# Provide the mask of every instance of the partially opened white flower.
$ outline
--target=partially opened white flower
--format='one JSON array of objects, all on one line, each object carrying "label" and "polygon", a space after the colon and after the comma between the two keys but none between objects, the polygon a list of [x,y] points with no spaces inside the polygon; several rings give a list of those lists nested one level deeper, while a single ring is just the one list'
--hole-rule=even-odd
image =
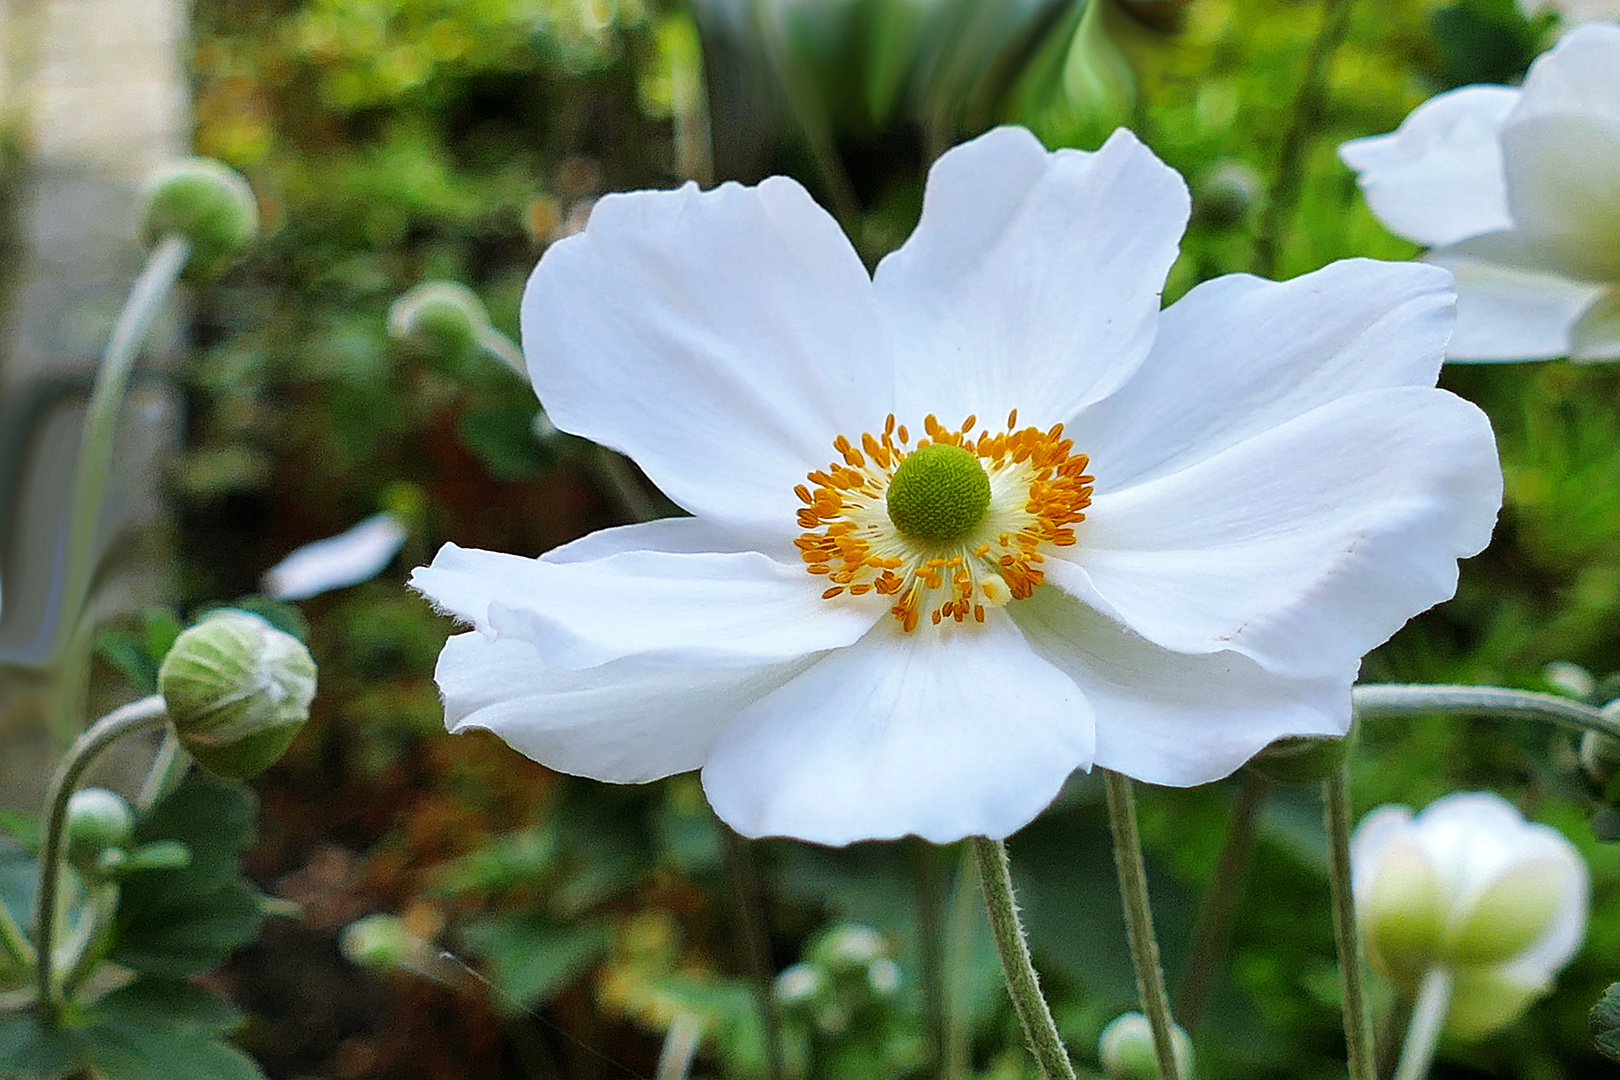
[{"label": "partially opened white flower", "polygon": [[1359,657],[1456,587],[1456,560],[1486,544],[1501,494],[1492,433],[1476,407],[1433,388],[1451,321],[1450,275],[1429,266],[1354,261],[1280,285],[1241,275],[1204,284],[1161,315],[1158,297],[1190,209],[1183,181],[1126,131],[1095,152],[1047,151],[1026,130],[1002,128],[950,151],[932,167],[917,231],[870,276],[833,220],[792,180],[607,196],[582,234],[551,247],[533,274],[523,302],[524,344],[536,390],[558,426],[627,453],[693,517],[601,531],[535,559],[446,546],[413,585],[475,630],[449,639],[436,672],[452,728],[487,727],[533,758],[567,772],[627,783],[697,768],[717,814],[739,831],[837,843],[914,833],[934,841],[1013,832],[1045,807],[1072,771],[1099,764],[1151,782],[1188,786],[1225,775],[1279,735],[1344,733]]},{"label": "partially opened white flower", "polygon": [[1415,817],[1407,806],[1382,806],[1367,814],[1351,839],[1353,891],[1371,962],[1410,994],[1431,969],[1445,969],[1452,983],[1446,1030],[1461,1037],[1479,1037],[1514,1020],[1531,1001],[1550,990],[1555,974],[1568,963],[1585,935],[1590,880],[1583,859],[1567,838],[1550,826],[1528,822],[1512,805],[1493,793],[1458,793],[1439,798]]},{"label": "partially opened white flower", "polygon": [[1395,133],[1344,143],[1339,154],[1356,172],[1370,208],[1392,232],[1432,248],[1427,260],[1450,269],[1458,276],[1458,327],[1448,353],[1457,360],[1510,360],[1567,357],[1587,360],[1620,358],[1620,24],[1592,23],[1575,28],[1532,65],[1522,89],[1474,85],[1442,94],[1418,107]]}]

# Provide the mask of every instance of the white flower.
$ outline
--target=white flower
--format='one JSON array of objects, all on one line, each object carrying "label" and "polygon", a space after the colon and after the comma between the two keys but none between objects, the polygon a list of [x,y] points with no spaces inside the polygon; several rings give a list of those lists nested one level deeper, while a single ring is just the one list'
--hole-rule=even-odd
[{"label": "white flower", "polygon": [[1366,815],[1351,839],[1353,891],[1371,962],[1410,993],[1428,970],[1438,967],[1450,971],[1453,988],[1446,1030],[1461,1037],[1477,1037],[1511,1022],[1531,1001],[1550,990],[1554,974],[1570,961],[1586,929],[1589,882],[1585,864],[1572,844],[1553,827],[1529,822],[1511,805],[1493,793],[1458,793],[1439,798],[1415,817],[1406,806],[1382,806]]},{"label": "white flower", "polygon": [[1221,777],[1282,734],[1343,734],[1360,656],[1456,587],[1456,559],[1486,544],[1501,495],[1493,438],[1483,413],[1433,386],[1451,324],[1450,275],[1429,266],[1354,261],[1282,284],[1237,275],[1202,285],[1161,315],[1158,296],[1189,212],[1185,184],[1126,131],[1093,153],[1045,151],[1027,130],[1002,128],[953,150],[933,165],[917,231],[870,276],[832,219],[791,179],[604,197],[584,233],[551,247],[532,276],[523,303],[523,340],[536,390],[558,426],[627,453],[693,517],[601,531],[535,559],[446,546],[412,584],[476,631],[449,640],[436,670],[452,728],[486,727],[549,767],[630,783],[697,768],[716,813],[744,835],[788,835],[833,844],[913,833],[934,841],[1009,834],[1038,814],[1073,770],[1097,764],[1152,782],[1188,786]]},{"label": "white flower", "polygon": [[266,595],[283,600],[300,600],[369,580],[381,572],[401,549],[408,535],[408,528],[398,514],[383,512],[369,517],[343,533],[307,544],[295,550],[263,575],[262,585]]},{"label": "white flower", "polygon": [[1474,85],[1443,94],[1418,107],[1393,134],[1345,142],[1339,154],[1357,173],[1370,208],[1392,232],[1432,248],[1427,261],[1452,269],[1458,280],[1458,327],[1448,352],[1458,360],[1503,360],[1569,357],[1588,360],[1620,358],[1620,26],[1597,22],[1576,28],[1533,64],[1522,89]]}]

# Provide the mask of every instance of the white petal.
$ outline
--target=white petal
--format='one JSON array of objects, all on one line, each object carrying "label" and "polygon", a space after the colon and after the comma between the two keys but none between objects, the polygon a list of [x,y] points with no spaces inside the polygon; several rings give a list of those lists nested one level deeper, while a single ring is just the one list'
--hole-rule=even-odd
[{"label": "white petal", "polygon": [[1561,113],[1585,114],[1620,126],[1620,79],[1615,78],[1620,69],[1620,24],[1583,25],[1564,35],[1556,45],[1531,65],[1523,86],[1523,101],[1514,119]]},{"label": "white petal", "polygon": [[625,452],[674,500],[700,517],[751,530],[793,535],[798,506],[792,487],[833,459],[832,439],[880,428],[891,408],[892,362],[866,270],[836,225],[794,180],[773,178],[752,189],[729,183],[704,193],[689,185],[677,191],[610,195],[597,202],[585,232],[550,247],[530,278],[522,306],[523,344],[536,390],[556,426]]},{"label": "white petal", "polygon": [[1498,134],[1519,99],[1519,90],[1493,86],[1470,86],[1439,95],[1416,108],[1394,133],[1355,140],[1341,145],[1339,155],[1356,173],[1370,209],[1390,231],[1421,244],[1436,246],[1511,227]]},{"label": "white petal", "polygon": [[1573,351],[1573,327],[1603,291],[1598,286],[1574,281],[1555,273],[1515,264],[1539,261],[1515,234],[1498,232],[1431,253],[1426,259],[1454,273],[1458,291],[1456,331],[1448,348],[1448,359],[1463,361],[1525,360],[1565,357]]},{"label": "white petal", "polygon": [[[1503,149],[1514,230],[1554,260],[1551,266],[1570,277],[1591,282],[1620,281],[1620,116],[1605,118],[1584,114],[1556,113],[1513,118],[1503,132]],[[1620,101],[1620,53],[1617,49],[1616,67],[1609,75]]]},{"label": "white petal", "polygon": [[1454,323],[1452,279],[1448,273],[1418,264],[1347,260],[1281,284],[1245,275],[1230,275],[1200,285],[1164,312],[1151,353],[1133,378],[1117,393],[1069,420],[1067,432],[1090,458],[1099,494],[1172,472],[1345,395],[1370,389],[1434,385]]},{"label": "white petal", "polygon": [[1357,825],[1350,839],[1350,856],[1353,892],[1357,905],[1365,906],[1384,853],[1393,844],[1401,841],[1410,835],[1412,812],[1408,806],[1387,804],[1378,807],[1366,814]]},{"label": "white petal", "polygon": [[397,515],[385,512],[371,516],[346,532],[299,547],[264,574],[262,585],[266,594],[281,600],[299,600],[369,580],[385,569],[402,547],[408,535],[407,528]]},{"label": "white petal", "polygon": [[1165,650],[1054,589],[1044,588],[1007,609],[1036,651],[1075,681],[1094,710],[1096,729],[1095,763],[1145,782],[1171,786],[1193,786],[1226,776],[1276,739],[1292,735],[1344,735],[1350,724],[1350,689],[1354,668],[1337,678],[1291,679],[1269,673],[1248,658],[1232,652],[1193,655]]},{"label": "white petal", "polygon": [[493,635],[518,637],[535,645],[548,662],[559,667],[585,668],[628,656],[667,663],[686,662],[710,667],[751,666],[786,661],[817,651],[844,646],[858,639],[881,614],[877,607],[821,601],[819,579],[755,552],[702,554],[631,551],[588,562],[556,563],[446,545],[430,567],[416,569],[410,583],[443,610]]},{"label": "white petal", "polygon": [[1048,559],[1048,581],[1118,617],[1133,629],[1164,647],[1184,652],[1239,651],[1280,675],[1332,675],[1348,670],[1413,615],[1451,596],[1457,581],[1456,559],[1477,553],[1487,542],[1501,501],[1501,476],[1489,423],[1477,407],[1440,390],[1400,388],[1363,393],[1334,402],[1170,476],[1095,498],[1067,559]]},{"label": "white petal", "polygon": [[1572,329],[1572,345],[1569,356],[1577,360],[1607,360],[1620,359],[1620,284],[1607,290],[1585,311]]},{"label": "white petal", "polygon": [[769,552],[780,561],[796,563],[800,561],[796,549],[777,538],[753,536],[704,519],[685,517],[673,517],[602,529],[545,552],[540,558],[544,562],[563,563],[586,562],[630,551],[660,551],[668,553],[731,553],[761,549],[760,542],[776,540],[781,550]]},{"label": "white petal", "polygon": [[1094,154],[1065,149],[1049,154],[1023,129],[1003,127],[945,153],[930,170],[921,221],[909,240],[879,264],[874,283],[898,353],[898,411],[907,419],[932,412],[953,427],[972,412],[994,427],[1014,407],[1027,422],[1044,426],[1111,392],[1135,369],[1151,344],[1164,282],[1188,218],[1189,198],[1182,179],[1125,130],[1118,131]]},{"label": "white petal", "polygon": [[1011,622],[998,614],[985,623],[905,634],[887,617],[855,646],[832,653],[771,695],[749,707],[717,741],[703,773],[704,788],[719,817],[746,836],[785,835],[831,845],[914,834],[940,844],[976,834],[1002,838],[1031,820],[1052,799],[1073,769],[1090,767],[1093,742],[1092,711],[1069,678],[1034,654]]},{"label": "white petal", "polygon": [[809,659],[756,668],[706,668],[689,665],[655,665],[628,658],[583,671],[560,669],[548,664],[532,643],[515,639],[493,640],[477,632],[451,636],[440,657],[435,677],[444,695],[447,726],[455,732],[477,727],[492,731],[518,751],[553,769],[609,782],[634,784],[701,767],[717,734],[749,703],[767,694],[808,665]]}]

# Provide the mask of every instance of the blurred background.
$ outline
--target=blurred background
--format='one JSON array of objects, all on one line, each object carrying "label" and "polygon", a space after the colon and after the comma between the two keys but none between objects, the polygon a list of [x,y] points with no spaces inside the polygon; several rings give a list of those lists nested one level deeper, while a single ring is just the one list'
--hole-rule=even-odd
[{"label": "blurred background", "polygon": [[[776,988],[787,1076],[935,1076],[1015,1078],[1032,1075],[961,851],[905,842],[830,850],[789,842],[729,844],[691,776],[624,789],[553,775],[486,735],[446,736],[431,669],[450,627],[402,583],[443,541],[532,555],[628,517],[624,491],[588,445],[536,431],[533,394],[511,371],[475,352],[391,339],[386,314],[401,292],[430,278],[466,283],[513,337],[523,280],[547,245],[579,229],[605,191],[793,174],[836,216],[870,264],[901,242],[917,220],[927,164],[949,146],[1002,122],[1028,124],[1051,146],[1096,147],[1116,125],[1129,125],[1193,187],[1195,216],[1165,298],[1234,270],[1289,278],[1343,257],[1416,255],[1375,223],[1333,150],[1344,139],[1391,130],[1426,96],[1474,81],[1514,81],[1557,34],[1561,15],[1497,0],[137,0],[6,0],[0,7],[0,306],[5,312],[0,377],[0,803],[36,804],[50,725],[27,663],[49,604],[51,532],[94,359],[140,257],[134,238],[135,184],[155,163],[191,149],[241,169],[259,195],[266,235],[242,265],[179,305],[129,403],[102,601],[110,614],[90,676],[92,701],[150,692],[149,641],[204,605],[260,594],[262,574],[292,550],[386,509],[407,525],[403,550],[375,580],[297,602],[249,601],[306,638],[321,668],[314,720],[282,762],[258,781],[261,835],[246,856],[251,877],[302,915],[273,919],[216,979],[250,1016],[237,1038],[274,1078],[651,1077],[671,1026],[700,1038],[695,1077],[762,1078],[774,1072],[752,979],[808,963]],[[1620,664],[1620,374],[1558,363],[1448,368],[1442,382],[1488,410],[1501,440],[1508,500],[1492,549],[1465,565],[1458,599],[1418,619],[1365,663],[1365,681],[1477,682],[1545,689],[1548,663],[1571,661],[1602,677]],[[1446,791],[1494,788],[1581,844],[1594,871],[1594,916],[1585,952],[1525,1020],[1484,1043],[1448,1047],[1436,1077],[1595,1076],[1585,1011],[1620,970],[1620,878],[1613,849],[1595,841],[1570,737],[1541,726],[1438,720],[1367,725],[1352,763],[1357,811],[1391,801],[1420,806]],[[1195,1031],[1203,1077],[1342,1076],[1343,1050],[1317,789],[1269,790],[1247,894]],[[1094,1066],[1098,1031],[1135,1000],[1099,783],[1077,776],[1054,807],[1010,843],[1038,965],[1076,1058]],[[1246,779],[1185,791],[1141,789],[1160,932],[1174,990],[1231,808]],[[343,928],[376,912],[431,949],[364,971],[339,950]],[[948,1001],[946,1031],[926,1024],[928,994]],[[917,946],[920,932],[945,940],[942,971]],[[631,497],[660,498],[630,474]]]}]

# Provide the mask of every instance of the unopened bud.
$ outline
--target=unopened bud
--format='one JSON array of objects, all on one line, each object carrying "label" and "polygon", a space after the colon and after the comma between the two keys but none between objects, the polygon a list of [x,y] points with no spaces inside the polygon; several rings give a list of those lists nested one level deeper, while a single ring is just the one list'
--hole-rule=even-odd
[{"label": "unopened bud", "polygon": [[[1112,1080],[1159,1080],[1160,1076],[1151,1025],[1143,1013],[1131,1012],[1117,1017],[1101,1033],[1098,1052],[1103,1069]],[[1192,1080],[1194,1064],[1191,1039],[1179,1025],[1172,1027],[1171,1038],[1177,1073],[1184,1080]]]},{"label": "unopened bud", "polygon": [[832,928],[807,950],[810,959],[836,975],[859,970],[863,972],[875,961],[886,956],[889,950],[884,939],[876,930],[863,925],[847,924]]},{"label": "unopened bud", "polygon": [[902,980],[902,973],[900,967],[893,959],[881,958],[871,963],[867,969],[867,980],[873,992],[881,997],[891,997],[898,991]]},{"label": "unopened bud", "polygon": [[1351,737],[1315,736],[1285,736],[1270,743],[1248,762],[1246,767],[1272,782],[1288,784],[1320,783],[1339,769],[1349,751]]},{"label": "unopened bud", "polygon": [[100,876],[102,855],[120,849],[130,841],[134,827],[134,815],[128,803],[116,793],[100,788],[86,788],[76,792],[69,798],[65,822],[66,858],[70,865],[87,875]]},{"label": "unopened bud", "polygon": [[477,296],[465,286],[455,282],[433,281],[417,285],[395,300],[388,313],[387,324],[390,335],[397,340],[409,343],[434,356],[458,361],[476,352],[490,325],[487,310]]},{"label": "unopened bud", "polygon": [[1546,665],[1543,670],[1543,676],[1554,691],[1564,696],[1577,700],[1587,700],[1597,688],[1597,681],[1587,669],[1575,663],[1564,661],[1556,661]]},{"label": "unopened bud", "polygon": [[[1600,793],[1620,774],[1620,739],[1591,731],[1583,732],[1580,744],[1579,756],[1582,770]],[[1606,707],[1605,714],[1610,713]]]},{"label": "unopened bud", "polygon": [[1196,187],[1193,198],[1193,214],[1196,220],[1221,228],[1230,228],[1243,224],[1260,198],[1261,188],[1260,179],[1251,167],[1241,162],[1228,160],[1216,163]]},{"label": "unopened bud", "polygon": [[373,914],[350,924],[340,933],[339,946],[344,957],[357,966],[373,971],[388,972],[399,970],[409,965],[421,948],[421,941],[407,929],[403,921],[396,916],[385,914]]},{"label": "unopened bud", "polygon": [[773,994],[780,1005],[785,1009],[792,1010],[804,1007],[819,998],[826,986],[826,981],[819,967],[807,962],[799,962],[788,967],[778,974],[773,986]]},{"label": "unopened bud", "polygon": [[227,778],[244,779],[258,774],[279,759],[307,720],[316,685],[316,666],[302,643],[257,616],[229,609],[216,612],[180,635],[159,669],[159,689],[164,697],[172,724],[186,750],[208,771]]},{"label": "unopened bud", "polygon": [[143,241],[150,247],[167,234],[180,234],[193,248],[184,273],[191,280],[209,280],[230,266],[259,232],[258,204],[247,181],[234,170],[211,158],[186,158],[163,166],[147,180],[140,230]]}]

